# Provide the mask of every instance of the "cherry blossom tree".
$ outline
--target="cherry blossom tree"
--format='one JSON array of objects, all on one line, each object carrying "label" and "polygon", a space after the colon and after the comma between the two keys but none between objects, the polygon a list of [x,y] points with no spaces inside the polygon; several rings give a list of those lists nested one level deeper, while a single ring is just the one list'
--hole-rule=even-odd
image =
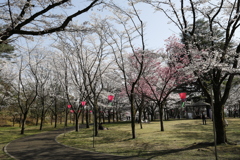
[{"label": "cherry blossom tree", "polygon": [[2,67],[0,71],[0,92],[0,104],[3,108],[4,105],[5,107],[11,102],[13,95],[14,97],[14,93],[13,86],[11,85],[15,84],[13,82],[16,75],[14,74],[15,72],[13,71],[12,64],[9,62],[4,63],[6,64],[2,64]]},{"label": "cherry blossom tree", "polygon": [[[98,125],[99,111],[98,101],[100,100],[100,96],[104,87],[103,78],[106,71],[111,61],[107,60],[108,53],[106,49],[107,45],[102,37],[104,30],[102,30],[101,23],[96,23],[93,19],[92,23],[88,24],[91,29],[89,32],[77,32],[67,33],[60,35],[59,33],[60,41],[57,47],[62,52],[66,58],[66,61],[68,65],[68,77],[70,77],[72,90],[71,92],[75,92],[74,97],[80,101],[87,100],[88,104],[92,107],[94,116],[94,120],[95,136],[99,135],[98,134]],[[73,110],[76,115],[76,125],[81,112],[79,113],[81,105],[80,106],[72,104],[77,108]],[[69,103],[71,103],[69,97],[68,99]],[[77,28],[79,26],[72,26]]]},{"label": "cherry blossom tree", "polygon": [[[83,111],[83,106],[81,105],[81,101],[85,100],[84,93],[85,95],[85,90],[82,78],[82,72],[80,66],[79,59],[77,55],[79,50],[77,50],[82,47],[83,41],[79,42],[78,44],[76,33],[72,32],[74,33],[62,33],[58,35],[59,39],[57,44],[55,46],[58,50],[57,55],[60,55],[60,58],[54,58],[56,63],[60,59],[60,63],[64,62],[63,63],[63,67],[62,65],[61,70],[57,67],[59,65],[54,64],[59,76],[64,78],[59,81],[62,86],[63,87],[66,94],[65,94],[68,104],[68,110],[66,110],[66,118],[67,120],[67,115],[70,111],[70,114],[74,114],[75,120],[75,131],[78,132],[79,130],[79,118],[81,114]],[[78,47],[79,44],[79,48]]]},{"label": "cherry blossom tree", "polygon": [[23,56],[21,57],[18,68],[19,68],[18,73],[18,79],[15,89],[17,93],[17,100],[19,108],[20,108],[22,117],[21,122],[21,134],[24,134],[25,128],[25,124],[30,108],[33,106],[38,94],[38,81],[36,77],[36,76],[38,61],[32,61],[31,55],[32,51],[28,52],[28,63],[24,62],[23,60]]},{"label": "cherry blossom tree", "polygon": [[44,54],[48,53],[50,52],[44,51],[42,48],[40,52],[36,52],[38,53],[35,59],[38,63],[36,71],[35,70],[36,77],[35,77],[38,83],[38,94],[37,101],[39,101],[38,106],[36,107],[40,108],[41,113],[40,120],[40,130],[42,130],[46,114],[52,104],[50,99],[50,75],[52,72],[49,65],[50,64],[48,60],[49,57]]},{"label": "cherry blossom tree", "polygon": [[[83,3],[78,1],[64,0],[9,0],[5,0],[0,2],[0,6],[1,10],[0,9],[1,20],[0,43],[4,43],[15,35],[23,35],[21,36],[30,35],[43,35],[65,30],[68,25],[74,18],[87,12],[93,7],[102,3],[102,0],[90,0],[83,4],[81,4],[81,8],[77,7],[79,3]],[[70,9],[76,10],[73,13]],[[82,30],[86,30],[83,27]]]},{"label": "cherry blossom tree", "polygon": [[[162,52],[159,53],[149,52],[145,54],[143,76],[138,82],[136,88],[136,94],[141,96],[143,95],[151,100],[155,102],[158,107],[160,117],[161,131],[164,131],[163,122],[163,109],[169,95],[178,87],[182,84],[188,83],[194,80],[193,72],[186,72],[185,68],[189,62],[188,58],[186,55],[185,45],[181,44],[179,39],[173,36],[166,40],[166,53]],[[135,59],[134,61],[131,62],[132,66],[138,67]]]},{"label": "cherry blossom tree", "polygon": [[[131,109],[131,122],[132,138],[134,139],[136,138],[135,127],[135,117],[136,113],[135,98],[135,88],[142,75],[143,71],[144,57],[145,52],[144,29],[145,25],[141,19],[139,13],[134,4],[132,0],[128,0],[131,9],[125,10],[113,3],[109,4],[109,8],[115,15],[111,17],[109,17],[110,21],[121,25],[122,30],[119,30],[107,20],[105,24],[106,29],[105,40],[108,44],[112,53],[113,53],[115,61],[121,73],[122,81],[124,84],[125,91],[130,103]],[[127,57],[132,56],[137,59],[136,62],[139,66],[138,70],[130,71],[129,63],[127,63]],[[128,80],[134,75],[135,75],[134,79]],[[135,42],[138,42],[139,45],[136,45]],[[139,49],[135,49],[139,46]]]},{"label": "cherry blossom tree", "polygon": [[[175,3],[170,0],[163,1],[153,0],[150,1],[146,0],[139,0],[136,2],[142,2],[150,4],[158,11],[160,11],[168,17],[170,21],[178,27],[182,35],[186,50],[186,53],[190,59],[189,66],[194,72],[197,77],[198,75],[198,82],[202,90],[207,97],[209,101],[214,101],[213,111],[214,115],[214,123],[216,130],[216,140],[218,144],[227,142],[226,130],[224,123],[224,113],[223,115],[224,105],[228,98],[234,76],[237,72],[238,74],[239,48],[235,49],[236,45],[234,42],[237,31],[240,25],[240,1],[238,0],[227,1],[223,0],[217,1],[210,0],[206,1],[199,1],[191,0],[187,1],[181,0],[179,2]],[[199,37],[196,22],[196,21],[200,19],[204,20],[207,24],[209,32],[205,34],[201,34],[200,36],[210,37],[208,38],[204,38],[204,40],[208,39],[209,46],[203,49],[201,45],[202,43],[195,37]],[[224,40],[219,40],[216,32],[220,31],[223,31],[224,36]],[[221,41],[222,47],[219,49],[219,41]],[[210,81],[210,85],[207,85],[206,81]],[[219,28],[219,30],[213,28]]]},{"label": "cherry blossom tree", "polygon": [[240,96],[239,91],[240,93],[239,77],[235,77],[232,86],[233,84],[233,86],[230,92],[229,97],[224,107],[225,108],[228,110],[228,116],[234,117],[235,118],[236,116],[237,111],[238,113],[239,118],[240,116],[240,102],[239,100]]}]

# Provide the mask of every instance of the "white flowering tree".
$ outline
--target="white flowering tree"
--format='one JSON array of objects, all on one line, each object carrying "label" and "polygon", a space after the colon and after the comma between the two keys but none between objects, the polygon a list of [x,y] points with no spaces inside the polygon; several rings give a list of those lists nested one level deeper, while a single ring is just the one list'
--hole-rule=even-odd
[{"label": "white flowering tree", "polygon": [[[237,46],[234,42],[236,39],[236,34],[240,25],[240,0],[232,0],[228,1],[224,0],[217,1],[209,0],[200,1],[196,0],[188,0],[190,1],[180,0],[176,3],[171,0],[160,1],[158,0],[137,0],[139,1],[147,3],[151,5],[158,11],[160,11],[168,17],[170,21],[178,27],[182,35],[186,50],[190,61],[189,66],[198,78],[198,83],[201,87],[202,90],[209,100],[213,100],[214,104],[213,108],[215,121],[216,135],[216,140],[218,144],[227,142],[227,139],[224,122],[224,113],[223,115],[224,105],[228,98],[231,87],[235,74],[238,74],[238,67],[240,47]],[[205,23],[209,32],[205,33],[201,31],[200,33],[196,21],[202,19]],[[203,47],[200,37],[208,37],[203,39],[208,41],[207,47]],[[218,35],[219,30],[224,34],[224,38],[220,39]],[[219,46],[219,41],[221,41],[221,46]],[[211,92],[213,93],[211,97]]]},{"label": "white flowering tree", "polygon": [[[110,48],[111,53],[113,53],[115,62],[119,69],[121,74],[122,82],[124,85],[125,92],[129,100],[131,108],[131,122],[132,138],[134,139],[136,138],[135,127],[136,105],[135,107],[135,92],[136,86],[139,80],[143,73],[144,67],[144,57],[146,50],[145,42],[144,37],[144,31],[145,25],[141,18],[137,9],[135,5],[132,0],[128,0],[129,5],[129,9],[123,9],[117,5],[113,3],[109,5],[109,9],[114,15],[108,19],[112,22],[106,21],[105,25],[106,29],[105,40],[108,44]],[[138,68],[133,71],[131,67],[129,67],[130,63],[127,62],[129,56],[136,59],[136,61]],[[118,25],[113,25],[113,23],[116,24]]]},{"label": "white flowering tree", "polygon": [[[18,73],[15,89],[17,93],[17,98],[18,106],[21,112],[22,117],[21,118],[21,134],[24,134],[25,130],[25,125],[27,117],[32,106],[33,106],[38,94],[38,80],[36,76],[37,76],[38,62],[40,61],[32,61],[32,57],[31,56],[32,52],[30,51],[24,56],[26,57],[22,56],[18,64],[17,62]],[[27,61],[24,61],[24,59],[27,59]]]},{"label": "white flowering tree", "polygon": [[11,38],[15,35],[20,35],[24,36],[29,35],[43,35],[65,30],[68,25],[74,18],[87,12],[92,8],[98,4],[102,3],[102,0],[90,0],[83,3],[77,0],[4,0],[0,2],[0,20],[1,24],[0,37],[0,43],[5,43],[6,40],[15,40]]},{"label": "white flowering tree", "polygon": [[[102,37],[104,31],[101,27],[102,23],[98,23],[92,19],[92,23],[87,24],[89,28],[89,32],[75,32],[63,34],[59,35],[60,39],[59,44],[57,47],[63,54],[66,59],[67,69],[68,78],[71,82],[72,89],[71,92],[75,92],[74,97],[80,101],[87,101],[88,105],[92,106],[94,116],[95,132],[95,136],[99,135],[98,134],[98,129],[99,108],[98,104],[102,90],[103,90],[104,86],[103,78],[105,73],[111,62],[111,60],[109,61],[107,57],[109,53],[106,48],[107,48],[107,44]],[[73,110],[77,118],[78,118],[80,114],[81,106],[75,105],[74,110]],[[80,26],[74,26],[73,24],[72,28],[77,28]],[[71,100],[68,98],[69,104]],[[76,119],[76,125],[78,120]],[[67,93],[68,92],[66,88]]]},{"label": "white flowering tree", "polygon": [[237,115],[236,113],[238,112],[238,115],[240,117],[240,103],[239,98],[240,100],[240,94],[239,94],[240,92],[239,77],[235,77],[233,82],[233,86],[230,92],[229,97],[226,103],[224,108],[227,109],[228,113],[228,116],[233,116],[235,118]]}]

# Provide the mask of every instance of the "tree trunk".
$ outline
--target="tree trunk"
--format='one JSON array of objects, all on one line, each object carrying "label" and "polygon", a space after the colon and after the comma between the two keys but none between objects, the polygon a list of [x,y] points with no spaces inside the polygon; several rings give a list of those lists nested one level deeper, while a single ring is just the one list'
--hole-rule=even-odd
[{"label": "tree trunk", "polygon": [[16,116],[14,114],[13,117],[13,121],[12,119],[13,123],[12,125],[14,128]]},{"label": "tree trunk", "polygon": [[159,111],[160,121],[160,125],[161,131],[164,131],[163,118],[163,105],[161,104],[159,104]]},{"label": "tree trunk", "polygon": [[21,121],[21,134],[24,134],[25,128],[25,124],[27,117],[27,113],[26,111],[23,115],[23,117]]},{"label": "tree trunk", "polygon": [[89,111],[90,110],[86,109],[86,117],[85,115],[86,119],[86,128],[89,128]]},{"label": "tree trunk", "polygon": [[136,138],[135,131],[135,113],[134,100],[135,99],[131,98],[131,123],[132,135],[132,139],[135,139]]},{"label": "tree trunk", "polygon": [[154,112],[152,112],[150,113],[151,117],[151,121],[154,121],[154,115],[155,117]]},{"label": "tree trunk", "polygon": [[40,129],[41,131],[43,127],[44,115],[44,110],[43,108],[41,117],[40,121],[41,119],[40,125]]},{"label": "tree trunk", "polygon": [[65,125],[64,123],[65,127],[67,127],[68,121],[68,114],[66,109],[65,120]]},{"label": "tree trunk", "polygon": [[110,123],[111,115],[110,109],[108,109],[108,123]]},{"label": "tree trunk", "polygon": [[116,122],[120,121],[119,120],[119,114],[117,109],[116,111]]},{"label": "tree trunk", "polygon": [[97,103],[95,99],[94,106],[94,128],[95,126],[94,132],[94,136],[98,136],[98,112]]},{"label": "tree trunk", "polygon": [[112,114],[113,116],[112,117],[114,123],[115,121],[115,110],[113,108],[113,112]]},{"label": "tree trunk", "polygon": [[84,112],[85,112],[83,109],[82,113],[82,117],[81,118],[82,122],[80,123],[84,124],[84,114],[85,116]]},{"label": "tree trunk", "polygon": [[20,114],[19,123],[19,127],[23,126],[22,125],[22,114]]},{"label": "tree trunk", "polygon": [[140,129],[143,129],[142,122],[142,118],[141,120],[142,114],[142,106],[140,106],[139,111],[139,115],[138,122],[140,125]]},{"label": "tree trunk", "polygon": [[77,112],[75,115],[75,131],[78,132],[79,132],[79,123],[78,125],[79,117]]},{"label": "tree trunk", "polygon": [[105,123],[105,114],[103,110],[102,115],[103,123]]},{"label": "tree trunk", "polygon": [[239,101],[238,108],[239,109],[238,113],[239,119],[240,117],[240,103]]},{"label": "tree trunk", "polygon": [[52,126],[53,118],[53,114],[51,114],[51,118],[50,123]]},{"label": "tree trunk", "polygon": [[[226,133],[224,122],[223,107],[220,103],[215,103],[214,106],[214,112],[215,120],[216,134],[216,138],[217,144],[225,143],[227,142]],[[220,106],[222,107],[219,107]]]},{"label": "tree trunk", "polygon": [[55,115],[55,120],[54,124],[55,122],[54,128],[57,128],[57,124],[58,116],[56,112]]}]

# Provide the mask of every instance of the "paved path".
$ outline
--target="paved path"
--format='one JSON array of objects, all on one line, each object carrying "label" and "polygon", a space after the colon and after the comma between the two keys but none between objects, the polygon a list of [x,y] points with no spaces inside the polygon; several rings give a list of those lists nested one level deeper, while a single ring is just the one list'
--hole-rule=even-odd
[{"label": "paved path", "polygon": [[69,147],[60,144],[55,141],[56,136],[63,133],[63,129],[61,130],[56,130],[25,137],[15,140],[8,144],[5,148],[5,153],[6,151],[9,155],[18,160],[141,160],[141,158],[135,157],[117,156],[109,155],[98,153],[86,151]]}]

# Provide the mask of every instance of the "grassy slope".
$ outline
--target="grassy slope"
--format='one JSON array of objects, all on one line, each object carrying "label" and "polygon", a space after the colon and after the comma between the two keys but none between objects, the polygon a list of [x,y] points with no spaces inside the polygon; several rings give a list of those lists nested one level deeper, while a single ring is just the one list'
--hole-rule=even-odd
[{"label": "grassy slope", "polygon": [[[178,159],[187,160],[192,159],[196,160],[215,159],[213,141],[213,132],[212,123],[210,119],[207,120],[207,125],[202,125],[201,120],[180,120],[164,121],[165,131],[161,133],[159,122],[152,122],[148,124],[143,124],[143,129],[141,129],[137,123],[136,126],[136,139],[131,139],[131,130],[130,123],[104,124],[104,128],[108,126],[109,130],[99,130],[99,136],[94,138],[94,149],[93,145],[92,128],[88,129],[81,129],[80,132],[71,132],[64,136],[62,135],[58,137],[58,141],[67,145],[87,150],[107,153],[109,154],[141,156],[145,158],[156,159],[173,160]],[[226,144],[217,146],[218,155],[220,160],[240,160],[240,145],[232,145]],[[229,125],[227,128],[227,137],[230,142],[239,143],[240,141],[240,119],[228,119]]]}]

